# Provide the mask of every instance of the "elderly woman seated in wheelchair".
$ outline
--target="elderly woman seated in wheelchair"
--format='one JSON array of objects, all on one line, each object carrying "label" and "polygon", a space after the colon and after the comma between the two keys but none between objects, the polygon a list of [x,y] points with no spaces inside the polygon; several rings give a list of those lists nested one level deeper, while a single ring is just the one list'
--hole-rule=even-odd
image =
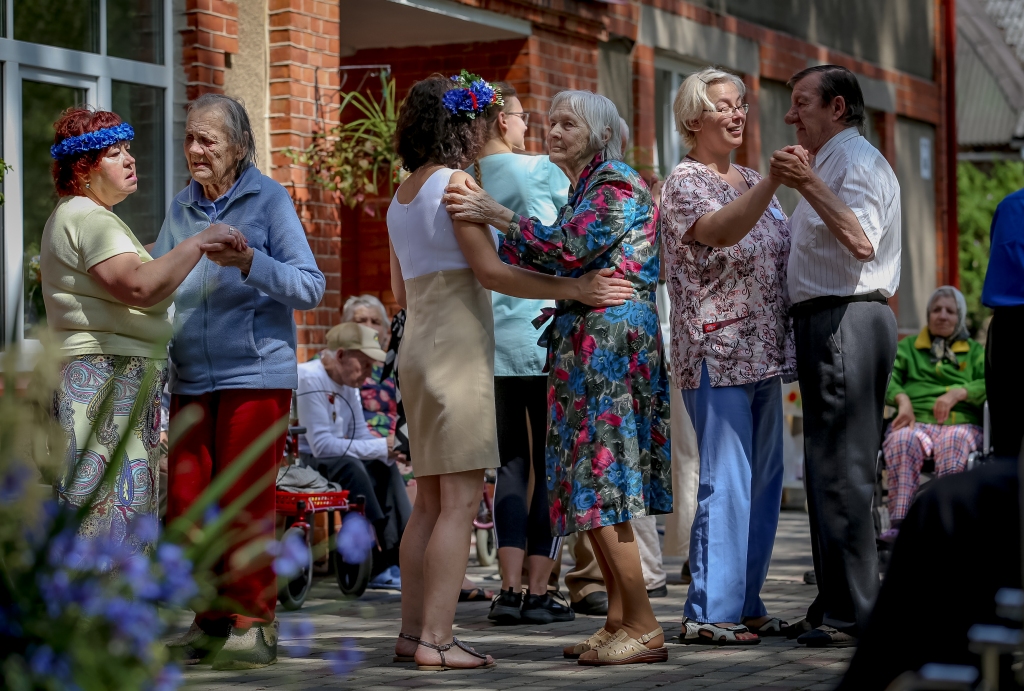
[{"label": "elderly woman seated in wheelchair", "polygon": [[983,409],[986,398],[983,346],[970,338],[965,326],[966,304],[962,292],[951,286],[943,286],[936,290],[928,301],[927,324],[916,338],[906,338],[899,343],[891,380],[887,391],[886,403],[899,408],[883,443],[883,453],[888,473],[888,510],[893,529],[882,535],[883,540],[893,538],[900,522],[906,515],[918,485],[923,463],[929,456],[934,460],[936,474],[940,476],[965,471],[971,453],[979,449],[983,442]]}]

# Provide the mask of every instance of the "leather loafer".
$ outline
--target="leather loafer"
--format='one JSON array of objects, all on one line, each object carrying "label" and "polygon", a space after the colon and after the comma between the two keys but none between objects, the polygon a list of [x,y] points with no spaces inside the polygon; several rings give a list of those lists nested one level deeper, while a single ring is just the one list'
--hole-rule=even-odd
[{"label": "leather loafer", "polygon": [[606,592],[602,591],[596,591],[577,601],[572,603],[571,607],[574,613],[593,616],[607,616],[608,610],[608,597]]},{"label": "leather loafer", "polygon": [[796,638],[797,643],[812,648],[830,647],[831,648],[852,647],[857,645],[857,639],[853,636],[828,626],[822,626],[805,633]]}]

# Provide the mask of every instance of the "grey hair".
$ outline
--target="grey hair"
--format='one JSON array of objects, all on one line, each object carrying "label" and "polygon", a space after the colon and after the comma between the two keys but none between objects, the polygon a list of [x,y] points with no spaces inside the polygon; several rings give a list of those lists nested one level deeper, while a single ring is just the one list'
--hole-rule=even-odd
[{"label": "grey hair", "polygon": [[696,130],[690,129],[690,124],[700,119],[704,110],[708,109],[715,110],[715,104],[708,98],[708,87],[717,84],[731,83],[737,87],[741,99],[745,94],[745,85],[738,76],[715,67],[709,67],[688,76],[679,87],[673,103],[673,111],[677,131],[690,149],[696,145]]},{"label": "grey hair", "polygon": [[255,137],[248,114],[243,103],[239,100],[223,94],[207,93],[189,102],[187,106],[187,113],[217,108],[223,115],[223,123],[231,143],[242,150],[243,154],[236,167],[236,180],[248,167],[257,167],[257,155]]},{"label": "grey hair", "polygon": [[951,298],[956,305],[958,314],[958,321],[952,337],[957,340],[966,340],[971,335],[966,326],[967,312],[966,300],[961,291],[953,286],[947,285],[939,287],[933,292],[928,301],[925,313],[929,315],[936,300],[943,297]]},{"label": "grey hair", "polygon": [[[589,130],[590,136],[590,150],[596,153],[600,152],[605,160],[623,160],[619,114],[613,102],[605,97],[587,90],[566,90],[558,93],[553,97],[549,111],[549,115],[562,106],[566,107],[582,120]],[[602,134],[608,133],[607,140]]]},{"label": "grey hair", "polygon": [[623,149],[627,149],[630,135],[630,129],[625,119],[620,116],[619,119],[620,123],[620,127],[621,145]]},{"label": "grey hair", "polygon": [[390,323],[386,308],[378,298],[369,294],[349,297],[343,306],[341,319],[341,323],[350,322],[354,319],[355,310],[361,307],[378,310],[382,318],[382,322],[385,327]]}]

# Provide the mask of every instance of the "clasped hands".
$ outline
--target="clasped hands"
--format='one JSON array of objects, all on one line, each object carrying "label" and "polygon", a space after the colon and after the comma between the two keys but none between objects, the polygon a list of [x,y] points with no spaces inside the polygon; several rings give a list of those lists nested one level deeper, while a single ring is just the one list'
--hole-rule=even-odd
[{"label": "clasped hands", "polygon": [[800,145],[791,145],[778,150],[773,153],[770,162],[769,177],[773,180],[788,187],[798,190],[807,185],[814,177],[812,155]]},{"label": "clasped hands", "polygon": [[200,243],[199,248],[210,260],[221,266],[239,268],[243,276],[247,275],[252,265],[254,250],[248,246],[247,241],[243,233],[235,227],[222,223],[214,223],[199,234]]}]

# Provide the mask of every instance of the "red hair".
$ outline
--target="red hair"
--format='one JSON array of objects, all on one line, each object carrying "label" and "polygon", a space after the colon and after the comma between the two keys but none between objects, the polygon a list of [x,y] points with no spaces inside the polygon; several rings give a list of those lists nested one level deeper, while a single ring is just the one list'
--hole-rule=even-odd
[{"label": "red hair", "polygon": [[[62,113],[60,118],[54,125],[55,133],[54,144],[58,144],[67,138],[76,136],[121,124],[122,120],[117,114],[107,111],[95,111],[80,106],[70,108]],[[58,196],[83,195],[79,179],[97,167],[105,149],[96,149],[54,161],[52,168],[52,175]]]}]

